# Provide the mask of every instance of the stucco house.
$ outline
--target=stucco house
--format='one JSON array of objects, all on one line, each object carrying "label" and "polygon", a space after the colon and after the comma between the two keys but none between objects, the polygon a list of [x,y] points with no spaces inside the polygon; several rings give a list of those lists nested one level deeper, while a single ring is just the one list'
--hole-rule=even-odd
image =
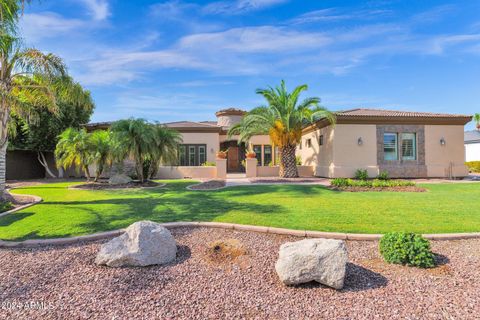
[{"label": "stucco house", "polygon": [[[417,178],[422,177],[447,177],[456,178],[466,176],[468,172],[464,164],[465,154],[463,145],[464,133],[464,125],[471,120],[471,116],[463,115],[369,109],[354,109],[345,111],[337,112],[337,123],[333,126],[323,119],[304,128],[301,141],[297,148],[297,156],[301,158],[303,166],[299,168],[301,176],[338,177],[352,177],[357,169],[367,169],[370,176],[375,177],[382,171],[388,171],[391,177]],[[248,147],[257,154],[257,176],[272,176],[278,174],[278,148],[272,144],[268,135],[253,136],[247,145],[238,143],[238,137],[234,136],[229,138],[227,134],[229,128],[241,119],[245,111],[233,107],[216,112],[217,121],[185,121],[165,123],[165,125],[180,132],[184,138],[179,154],[179,163],[174,166],[166,166],[159,169],[159,177],[166,178],[196,177],[201,178],[215,177],[215,167],[201,167],[206,162],[216,162],[216,152],[228,149],[226,172],[244,172],[245,151]],[[107,128],[111,123],[93,123],[86,126],[90,130]]]},{"label": "stucco house", "polygon": [[465,154],[466,160],[467,162],[472,161],[480,161],[480,131],[478,130],[474,130],[470,131],[466,131],[464,136]]}]

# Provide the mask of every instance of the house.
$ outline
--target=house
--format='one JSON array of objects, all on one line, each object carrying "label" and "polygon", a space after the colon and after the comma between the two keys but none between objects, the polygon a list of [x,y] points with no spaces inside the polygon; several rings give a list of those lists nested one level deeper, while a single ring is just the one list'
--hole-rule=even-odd
[{"label": "house", "polygon": [[[301,176],[338,177],[352,177],[357,169],[366,169],[371,177],[376,177],[381,171],[388,171],[391,177],[419,178],[424,177],[449,177],[453,178],[466,176],[468,172],[465,166],[465,154],[462,142],[464,138],[464,125],[471,120],[471,116],[463,115],[369,109],[353,109],[345,111],[337,112],[337,121],[334,126],[323,119],[303,128],[302,138],[297,148],[297,155],[301,160],[303,165],[299,169]],[[202,164],[216,161],[216,153],[221,150],[228,150],[226,169],[229,173],[245,171],[245,152],[247,148],[253,150],[257,155],[257,176],[269,176],[278,175],[279,150],[270,140],[268,135],[252,136],[247,145],[238,142],[238,136],[228,137],[228,129],[240,120],[246,111],[234,108],[222,109],[216,113],[217,121],[185,121],[165,123],[165,125],[180,132],[183,138],[183,143],[179,152],[179,163],[174,166],[160,167],[159,178],[180,178],[184,177],[211,178],[215,177],[215,167],[201,167]],[[89,130],[108,127],[110,123],[87,124]]]},{"label": "house", "polygon": [[464,136],[465,154],[466,160],[467,162],[474,161],[480,161],[480,131],[478,130],[474,130],[470,131],[466,131]]}]

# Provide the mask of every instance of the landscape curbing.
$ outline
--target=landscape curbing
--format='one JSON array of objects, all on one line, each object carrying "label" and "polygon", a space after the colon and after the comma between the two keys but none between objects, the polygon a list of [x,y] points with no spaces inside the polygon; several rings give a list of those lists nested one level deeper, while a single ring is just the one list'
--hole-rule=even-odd
[{"label": "landscape curbing", "polygon": [[[360,234],[346,233],[328,232],[288,229],[282,228],[258,226],[215,222],[168,222],[160,224],[168,229],[187,227],[194,228],[198,227],[217,228],[232,230],[254,232],[312,238],[319,238],[362,241],[374,241],[378,240],[383,236],[380,234]],[[0,240],[0,248],[26,248],[46,246],[65,245],[73,244],[90,241],[109,239],[121,235],[126,229],[121,229],[88,235],[66,238],[48,239],[35,239],[16,242]],[[424,237],[431,240],[458,240],[480,238],[480,233],[453,233],[451,234],[423,234]]]},{"label": "landscape curbing", "polygon": [[[33,195],[23,195],[21,196],[32,198],[33,200],[33,202],[29,203],[26,204],[7,211],[0,213],[0,218],[2,217],[21,210],[25,209],[43,201],[44,200],[40,197]],[[7,191],[10,196],[15,197],[11,193]]]}]

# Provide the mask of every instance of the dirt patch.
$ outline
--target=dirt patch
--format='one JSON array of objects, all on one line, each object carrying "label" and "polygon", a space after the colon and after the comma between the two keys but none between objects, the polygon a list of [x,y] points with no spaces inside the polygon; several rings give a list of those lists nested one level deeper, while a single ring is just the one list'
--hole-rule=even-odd
[{"label": "dirt patch", "polygon": [[428,190],[427,189],[416,186],[408,186],[386,187],[358,187],[354,186],[344,187],[335,187],[331,186],[328,188],[335,191],[356,192],[410,192],[425,192]]},{"label": "dirt patch", "polygon": [[224,240],[220,240],[214,241],[208,244],[206,251],[206,257],[209,262],[218,263],[218,264],[235,261],[238,258],[247,254],[247,251],[245,247],[239,240],[235,239],[228,239]]},{"label": "dirt patch", "polygon": [[76,189],[93,190],[97,190],[118,189],[141,188],[150,187],[156,187],[164,185],[150,180],[141,183],[140,181],[134,181],[124,184],[111,185],[106,181],[93,182],[89,182],[82,184],[70,187]]},{"label": "dirt patch", "polygon": [[225,187],[226,183],[225,180],[210,180],[197,185],[190,186],[189,189],[194,190],[213,190]]}]

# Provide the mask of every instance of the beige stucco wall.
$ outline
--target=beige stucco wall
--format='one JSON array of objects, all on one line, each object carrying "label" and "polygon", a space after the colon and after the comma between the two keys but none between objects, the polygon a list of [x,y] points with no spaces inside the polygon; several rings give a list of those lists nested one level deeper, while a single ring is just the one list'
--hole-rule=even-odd
[{"label": "beige stucco wall", "polygon": [[161,166],[158,171],[156,178],[161,179],[174,179],[191,178],[212,179],[216,178],[217,174],[217,168],[214,166],[210,167],[192,166]]},{"label": "beige stucco wall", "polygon": [[230,127],[235,124],[241,121],[241,120],[243,116],[241,115],[224,115],[222,116],[218,116],[217,119],[217,125],[224,127]]},{"label": "beige stucco wall", "polygon": [[[465,160],[464,139],[464,126],[460,125],[425,125],[425,163],[427,167],[427,173],[428,177],[449,177],[451,174],[454,177],[462,177],[467,175],[468,171],[464,164]],[[446,143],[442,146],[439,141],[444,138]]]},{"label": "beige stucco wall", "polygon": [[[279,175],[279,166],[257,166],[257,177],[278,177]],[[300,177],[312,177],[314,174],[314,166],[311,166],[304,165],[300,166],[297,166],[298,172]]]},{"label": "beige stucco wall", "polygon": [[[335,138],[333,142],[333,166],[330,166],[330,177],[353,177],[356,169],[367,169],[370,177],[375,177],[378,175],[377,156],[377,146],[376,125],[339,124],[335,126]],[[358,138],[362,138],[362,144],[358,145]]]},{"label": "beige stucco wall", "polygon": [[207,148],[207,161],[211,162],[215,162],[216,154],[219,150],[219,134],[216,132],[201,132],[189,133],[191,132],[185,133],[181,133],[184,144],[206,144]]},{"label": "beige stucco wall", "polygon": [[[333,162],[333,143],[335,131],[335,127],[328,126],[306,134],[302,136],[301,142],[302,146],[301,150],[297,145],[296,155],[301,157],[303,165],[312,166],[314,169],[314,174],[317,176],[323,176],[327,177],[330,176],[329,169]],[[319,145],[319,139],[322,134],[324,137],[324,142],[322,146]],[[309,148],[306,144],[307,139],[311,139],[311,147]]]}]

